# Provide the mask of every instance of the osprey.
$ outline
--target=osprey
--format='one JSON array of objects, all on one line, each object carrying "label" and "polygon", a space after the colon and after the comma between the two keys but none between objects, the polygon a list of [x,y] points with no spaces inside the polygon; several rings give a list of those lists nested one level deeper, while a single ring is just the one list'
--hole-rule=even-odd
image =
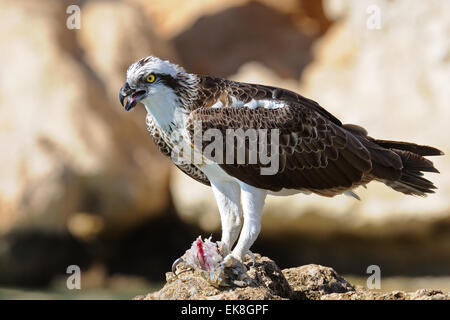
[{"label": "osprey", "polygon": [[[288,90],[269,86],[237,82],[219,78],[189,73],[179,66],[149,55],[128,67],[125,85],[120,89],[119,98],[126,111],[130,110],[139,102],[143,103],[148,113],[146,121],[153,140],[164,155],[171,156],[181,142],[194,152],[201,153],[204,161],[196,162],[176,162],[177,167],[194,179],[212,188],[220,212],[222,231],[220,247],[224,257],[222,268],[235,267],[241,263],[259,234],[261,226],[260,222],[265,199],[268,194],[281,195],[290,195],[298,193],[313,193],[328,197],[345,194],[357,197],[352,190],[373,181],[378,181],[397,191],[410,195],[426,196],[436,188],[433,183],[423,177],[423,172],[439,172],[425,156],[443,155],[441,151],[435,148],[406,142],[380,140],[370,137],[365,129],[356,125],[344,124],[314,101]],[[211,128],[222,140],[221,146],[230,147],[227,137],[228,132],[241,129],[244,133],[250,130],[264,131],[268,134],[242,137],[244,152],[243,161],[239,161],[234,142],[228,150],[216,150],[214,155],[204,156],[206,142],[194,143],[196,134],[205,135]],[[268,167],[268,163],[250,156],[250,145],[254,139],[258,145],[268,142],[267,153],[277,161],[276,171],[269,174],[262,174],[261,170]],[[232,154],[231,161],[216,161],[221,152],[224,158]]]}]

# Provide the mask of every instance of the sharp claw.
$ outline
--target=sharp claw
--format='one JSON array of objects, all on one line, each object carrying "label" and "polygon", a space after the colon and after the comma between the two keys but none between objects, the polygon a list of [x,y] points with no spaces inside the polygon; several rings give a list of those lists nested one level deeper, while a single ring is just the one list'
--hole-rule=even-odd
[{"label": "sharp claw", "polygon": [[[195,250],[199,245],[205,246],[201,239],[197,239],[183,257],[176,259],[172,265],[172,272],[175,277],[179,277],[181,273],[191,270],[195,274],[199,275],[209,283],[215,287],[219,288],[223,287],[236,286],[243,287],[251,284],[252,280],[247,274],[248,269],[241,259],[244,257],[238,256],[233,256],[229,251],[228,245],[223,242],[216,242],[216,247],[211,247],[211,242],[208,238],[207,246],[208,250],[214,250],[222,256],[221,257],[214,253],[214,259],[210,259],[213,264],[208,264],[206,269],[204,266],[204,261],[197,261],[198,259],[191,259],[191,254],[198,254]],[[255,257],[251,251],[246,252],[251,258],[253,262],[253,265],[256,265]],[[177,270],[178,264],[182,264],[182,267]]]},{"label": "sharp claw", "polygon": [[255,266],[256,264],[256,259],[253,253],[249,250],[248,250],[247,254],[249,255],[252,261],[252,266]]},{"label": "sharp claw", "polygon": [[223,262],[222,266],[225,278],[229,284],[233,284],[237,286],[242,287],[249,283],[249,279],[247,275],[247,268],[239,259],[233,258],[231,259],[224,259],[227,260]]},{"label": "sharp claw", "polygon": [[176,272],[176,268],[180,263],[184,262],[184,260],[181,256],[180,258],[176,259],[172,265],[172,274],[173,272],[175,276],[177,275]]}]

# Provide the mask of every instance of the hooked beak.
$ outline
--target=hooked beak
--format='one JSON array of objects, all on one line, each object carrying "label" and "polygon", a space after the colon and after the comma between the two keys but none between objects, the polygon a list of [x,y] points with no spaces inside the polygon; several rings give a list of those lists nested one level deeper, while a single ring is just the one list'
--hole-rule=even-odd
[{"label": "hooked beak", "polygon": [[[142,100],[147,93],[145,90],[135,90],[130,87],[127,81],[125,83],[121,88],[119,92],[119,99],[122,106],[124,106],[125,110],[128,111],[132,109],[140,100]],[[126,104],[124,105],[125,98],[127,98]]]}]

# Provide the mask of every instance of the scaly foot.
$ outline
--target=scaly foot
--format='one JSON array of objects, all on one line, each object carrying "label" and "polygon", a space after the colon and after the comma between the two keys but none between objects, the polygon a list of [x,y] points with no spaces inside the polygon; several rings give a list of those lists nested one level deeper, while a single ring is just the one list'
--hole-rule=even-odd
[{"label": "scaly foot", "polygon": [[218,266],[216,269],[216,274],[220,274],[224,280],[224,284],[228,286],[233,285],[240,286],[244,286],[248,284],[247,268],[242,262],[231,254],[228,254],[224,259]]}]

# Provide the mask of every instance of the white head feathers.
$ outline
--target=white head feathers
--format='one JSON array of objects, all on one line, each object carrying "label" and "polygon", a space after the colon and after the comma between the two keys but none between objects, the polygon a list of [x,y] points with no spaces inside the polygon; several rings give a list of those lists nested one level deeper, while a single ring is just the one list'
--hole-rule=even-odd
[{"label": "white head feathers", "polygon": [[184,69],[178,65],[174,64],[167,60],[162,60],[156,57],[150,56],[143,58],[134,63],[128,68],[127,73],[127,81],[131,84],[136,82],[138,78],[146,75],[150,73],[161,74],[166,74],[176,78],[179,73],[185,73]]}]

